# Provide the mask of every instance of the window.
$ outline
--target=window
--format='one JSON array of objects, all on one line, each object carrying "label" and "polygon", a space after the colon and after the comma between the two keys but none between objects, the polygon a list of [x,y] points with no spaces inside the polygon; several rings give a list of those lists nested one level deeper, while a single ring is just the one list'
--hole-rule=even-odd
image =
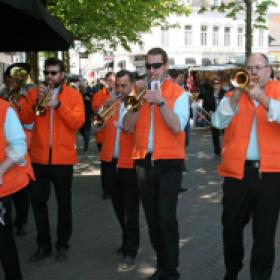
[{"label": "window", "polygon": [[202,65],[205,66],[211,65],[211,60],[208,58],[202,58]]},{"label": "window", "polygon": [[186,58],[185,61],[186,66],[187,65],[191,64],[195,65],[196,64],[196,60],[193,58]]},{"label": "window", "polygon": [[168,46],[169,44],[169,32],[168,27],[161,27],[161,42],[162,46]]},{"label": "window", "polygon": [[206,46],[207,44],[207,26],[203,25],[202,27],[201,25],[201,46]]},{"label": "window", "polygon": [[238,27],[237,40],[238,47],[243,47],[244,43],[244,28],[242,27]]},{"label": "window", "polygon": [[218,6],[222,3],[221,2],[220,0],[212,0],[212,6]]},{"label": "window", "polygon": [[259,29],[259,34],[258,32],[259,37],[258,39],[259,43],[258,41],[259,44],[259,47],[264,47],[264,30],[263,29]]},{"label": "window", "polygon": [[168,62],[170,66],[171,65],[174,65],[175,63],[175,59],[173,58],[169,58]]},{"label": "window", "polygon": [[218,26],[214,26],[213,29],[212,44],[214,46],[218,46],[219,44],[219,28]]},{"label": "window", "polygon": [[184,31],[184,37],[185,45],[189,46],[192,45],[192,26],[190,25],[186,25]]},{"label": "window", "polygon": [[230,36],[231,28],[229,27],[225,27],[224,30],[224,46],[225,46],[229,47],[230,45]]}]

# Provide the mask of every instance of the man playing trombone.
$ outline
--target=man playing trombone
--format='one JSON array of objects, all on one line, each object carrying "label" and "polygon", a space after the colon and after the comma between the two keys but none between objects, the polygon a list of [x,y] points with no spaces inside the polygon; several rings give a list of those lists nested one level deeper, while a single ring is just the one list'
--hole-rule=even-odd
[{"label": "man playing trombone", "polygon": [[[121,270],[129,270],[133,268],[138,250],[139,246],[139,200],[136,176],[136,172],[132,156],[133,141],[134,135],[122,132],[122,122],[125,109],[123,100],[133,91],[133,80],[132,73],[126,70],[122,70],[116,73],[115,80],[115,86],[117,97],[111,101],[111,106],[104,110],[109,114],[107,119],[102,129],[104,138],[103,138],[100,156],[102,171],[104,185],[110,196],[116,216],[122,229],[122,245],[116,252],[123,255],[123,260]],[[100,114],[106,118],[102,111]]]},{"label": "man playing trombone", "polygon": [[280,82],[270,80],[271,68],[267,57],[262,54],[251,54],[246,62],[246,68],[236,73],[232,80],[235,87],[233,91],[226,93],[216,111],[212,116],[212,124],[219,129],[225,129],[221,163],[218,167],[218,174],[225,177],[223,185],[223,211],[222,215],[223,233],[224,259],[226,270],[224,280],[236,280],[241,269],[244,255],[243,234],[243,229],[252,216],[253,247],[251,253],[250,270],[251,280],[267,280],[271,279],[275,250],[275,234],[279,212],[280,200]]}]

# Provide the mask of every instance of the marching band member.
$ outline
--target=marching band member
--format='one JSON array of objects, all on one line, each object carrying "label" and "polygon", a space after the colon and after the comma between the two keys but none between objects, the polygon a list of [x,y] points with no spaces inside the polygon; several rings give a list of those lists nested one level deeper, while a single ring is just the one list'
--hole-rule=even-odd
[{"label": "marching band member", "polygon": [[[28,85],[26,84],[28,76],[31,70],[30,65],[26,63],[15,63],[8,66],[4,73],[3,78],[5,86],[5,93],[3,97],[10,102],[10,104],[15,110],[18,113],[22,105],[27,94],[27,90],[33,86],[30,84]],[[15,208],[16,215],[15,220],[16,234],[19,236],[23,236],[27,234],[26,227],[28,219],[28,215],[30,206],[30,200],[29,195],[28,188],[24,188],[12,195],[12,198]],[[26,137],[27,144],[27,148],[29,148],[30,141],[32,132],[33,124],[22,124]],[[13,75],[13,70],[22,71],[21,74],[17,77]],[[14,95],[16,100],[14,100],[13,95]]]},{"label": "marching band member", "polygon": [[22,276],[16,245],[13,236],[11,215],[12,205],[12,198],[13,194],[19,191],[28,185],[30,178],[34,179],[31,165],[26,155],[27,151],[24,132],[15,112],[6,101],[0,99],[0,118],[1,124],[0,143],[1,147],[0,152],[0,257],[6,280],[14,279],[21,280]]},{"label": "marching band member", "polygon": [[136,173],[133,161],[131,158],[133,145],[133,135],[122,132],[121,130],[124,108],[123,99],[133,90],[133,78],[131,72],[122,70],[116,73],[115,82],[115,87],[119,97],[115,102],[119,103],[118,109],[111,118],[107,121],[103,130],[104,134],[100,155],[100,159],[102,163],[102,173],[105,187],[109,194],[113,204],[114,210],[122,230],[122,244],[118,252],[123,254],[123,261],[121,269],[126,270],[131,269],[134,265],[139,246],[139,199],[137,186]]},{"label": "marching band member", "polygon": [[[104,87],[95,94],[92,99],[91,104],[91,108],[94,113],[98,113],[98,112],[103,106],[106,101],[110,99],[114,99],[115,97],[115,73],[111,72],[108,72],[105,76],[105,80],[106,86]],[[98,131],[95,135],[97,147],[99,152],[101,151],[102,146],[102,142],[104,138],[103,133],[102,131]],[[101,175],[100,177],[101,179],[102,193],[103,191],[102,198],[105,199],[109,198],[108,193],[104,185],[103,180],[102,169],[101,171]]]},{"label": "marching band member", "polygon": [[[168,67],[168,58],[166,52],[160,48],[154,48],[148,51],[146,58],[147,79],[152,83],[152,90],[147,90],[144,96],[144,105],[137,111],[127,113],[124,118],[124,129],[129,132],[134,133],[135,140],[132,159],[135,159],[136,169],[138,180],[139,193],[141,198],[148,226],[151,243],[157,254],[157,270],[149,279],[154,280],[158,279],[171,280],[179,279],[179,273],[177,270],[179,254],[179,239],[178,224],[176,215],[178,198],[178,193],[182,178],[182,171],[184,167],[185,151],[185,137],[184,128],[187,123],[189,114],[188,97],[182,88],[169,79],[166,79]],[[160,80],[160,88],[156,86],[153,89],[153,84],[157,84]],[[142,86],[139,81],[138,87]]]},{"label": "marching band member", "polygon": [[76,132],[84,124],[84,107],[82,98],[79,92],[63,83],[64,75],[64,65],[61,60],[54,58],[48,58],[45,62],[45,67],[44,71],[45,79],[49,86],[41,85],[29,91],[27,98],[27,102],[23,105],[20,115],[22,122],[27,123],[34,122],[34,127],[30,145],[30,154],[36,178],[36,181],[31,183],[30,188],[31,202],[34,214],[37,231],[37,239],[38,249],[30,258],[30,262],[36,262],[44,259],[52,254],[52,247],[47,203],[49,198],[51,182],[53,183],[55,191],[58,207],[57,239],[56,244],[57,253],[56,257],[58,261],[63,261],[67,259],[70,238],[72,233],[72,212],[71,191],[73,172],[73,165],[77,160],[75,144],[76,144]]},{"label": "marching band member", "polygon": [[226,93],[216,111],[212,116],[212,123],[216,128],[225,129],[222,157],[218,170],[219,175],[224,176],[223,191],[223,210],[222,217],[223,233],[224,259],[226,270],[224,280],[233,280],[238,279],[238,274],[241,269],[244,255],[243,236],[243,229],[252,216],[253,247],[251,253],[250,272],[252,280],[266,280],[271,279],[275,250],[275,234],[279,212],[280,202],[280,111],[280,82],[270,80],[271,70],[268,59],[264,54],[250,54],[246,62],[246,69],[249,82],[245,89],[237,85],[233,91]]}]

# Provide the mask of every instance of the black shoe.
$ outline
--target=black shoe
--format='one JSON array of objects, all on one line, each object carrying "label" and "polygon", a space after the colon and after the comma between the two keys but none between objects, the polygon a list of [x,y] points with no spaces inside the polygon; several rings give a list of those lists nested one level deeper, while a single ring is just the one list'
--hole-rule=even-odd
[{"label": "black shoe", "polygon": [[163,272],[159,269],[158,269],[147,279],[150,280],[163,280]]},{"label": "black shoe", "polygon": [[22,225],[17,227],[16,231],[16,235],[19,236],[23,236],[27,235],[26,226],[25,224]]},{"label": "black shoe", "polygon": [[38,249],[29,259],[30,262],[38,262],[43,260],[51,256],[52,254],[52,247],[50,247],[46,249],[44,248],[38,248]]},{"label": "black shoe", "polygon": [[123,261],[120,268],[121,271],[127,271],[132,270],[135,266],[135,258],[130,256],[124,256]]},{"label": "black shoe", "polygon": [[184,192],[188,191],[188,188],[186,188],[180,187],[179,190],[179,192]]},{"label": "black shoe", "polygon": [[62,249],[58,249],[56,255],[56,260],[59,262],[63,262],[67,260],[68,258],[68,250],[66,249],[60,248]]}]

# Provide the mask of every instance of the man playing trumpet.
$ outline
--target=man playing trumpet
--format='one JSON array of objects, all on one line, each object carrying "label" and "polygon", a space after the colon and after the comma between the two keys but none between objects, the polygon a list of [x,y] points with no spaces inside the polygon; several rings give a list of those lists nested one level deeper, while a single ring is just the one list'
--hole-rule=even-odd
[{"label": "man playing trumpet", "polygon": [[[37,241],[38,247],[36,251],[30,258],[30,262],[37,262],[49,257],[52,253],[52,246],[47,204],[49,199],[51,183],[53,183],[55,191],[58,207],[57,237],[56,244],[57,253],[56,257],[58,261],[65,261],[67,257],[72,230],[72,204],[71,191],[73,172],[73,166],[77,160],[76,150],[75,146],[76,142],[76,132],[84,124],[84,107],[82,98],[79,92],[63,83],[64,77],[64,65],[62,61],[55,58],[50,58],[45,61],[45,68],[44,70],[45,80],[50,87],[43,84],[31,90],[27,96],[27,102],[24,104],[20,113],[20,117],[23,123],[29,123],[34,121],[34,128],[30,145],[30,154],[36,179],[30,186],[31,203],[33,208],[37,232]],[[37,113],[38,103],[46,107],[41,109],[42,113]],[[46,97],[47,102],[43,102]]]},{"label": "man playing trumpet", "polygon": [[280,203],[280,112],[280,82],[270,80],[271,68],[267,57],[262,54],[251,54],[246,62],[246,70],[249,79],[245,89],[236,87],[233,91],[226,93],[216,111],[212,116],[212,123],[216,128],[225,129],[224,142],[222,152],[222,160],[218,168],[219,175],[224,176],[223,191],[223,211],[222,216],[223,232],[224,258],[226,270],[224,280],[236,280],[241,269],[244,254],[243,237],[243,229],[252,216],[253,245],[250,264],[251,280],[267,280],[271,278],[274,259],[275,243],[275,232],[278,218]]},{"label": "man playing trumpet", "polygon": [[182,178],[182,171],[184,167],[185,151],[185,138],[184,127],[186,126],[189,114],[188,98],[182,87],[167,79],[168,59],[166,52],[160,48],[153,48],[147,53],[146,60],[146,67],[148,82],[159,82],[159,86],[154,87],[152,90],[147,90],[143,98],[145,102],[139,111],[126,113],[124,120],[124,129],[134,134],[135,138],[134,147],[132,155],[135,160],[139,191],[145,213],[148,226],[151,243],[157,254],[157,268],[155,272],[149,279],[154,280],[160,279],[169,280],[175,280],[179,278],[179,274],[177,270],[179,254],[179,239],[178,224],[176,214],[179,190]]}]

